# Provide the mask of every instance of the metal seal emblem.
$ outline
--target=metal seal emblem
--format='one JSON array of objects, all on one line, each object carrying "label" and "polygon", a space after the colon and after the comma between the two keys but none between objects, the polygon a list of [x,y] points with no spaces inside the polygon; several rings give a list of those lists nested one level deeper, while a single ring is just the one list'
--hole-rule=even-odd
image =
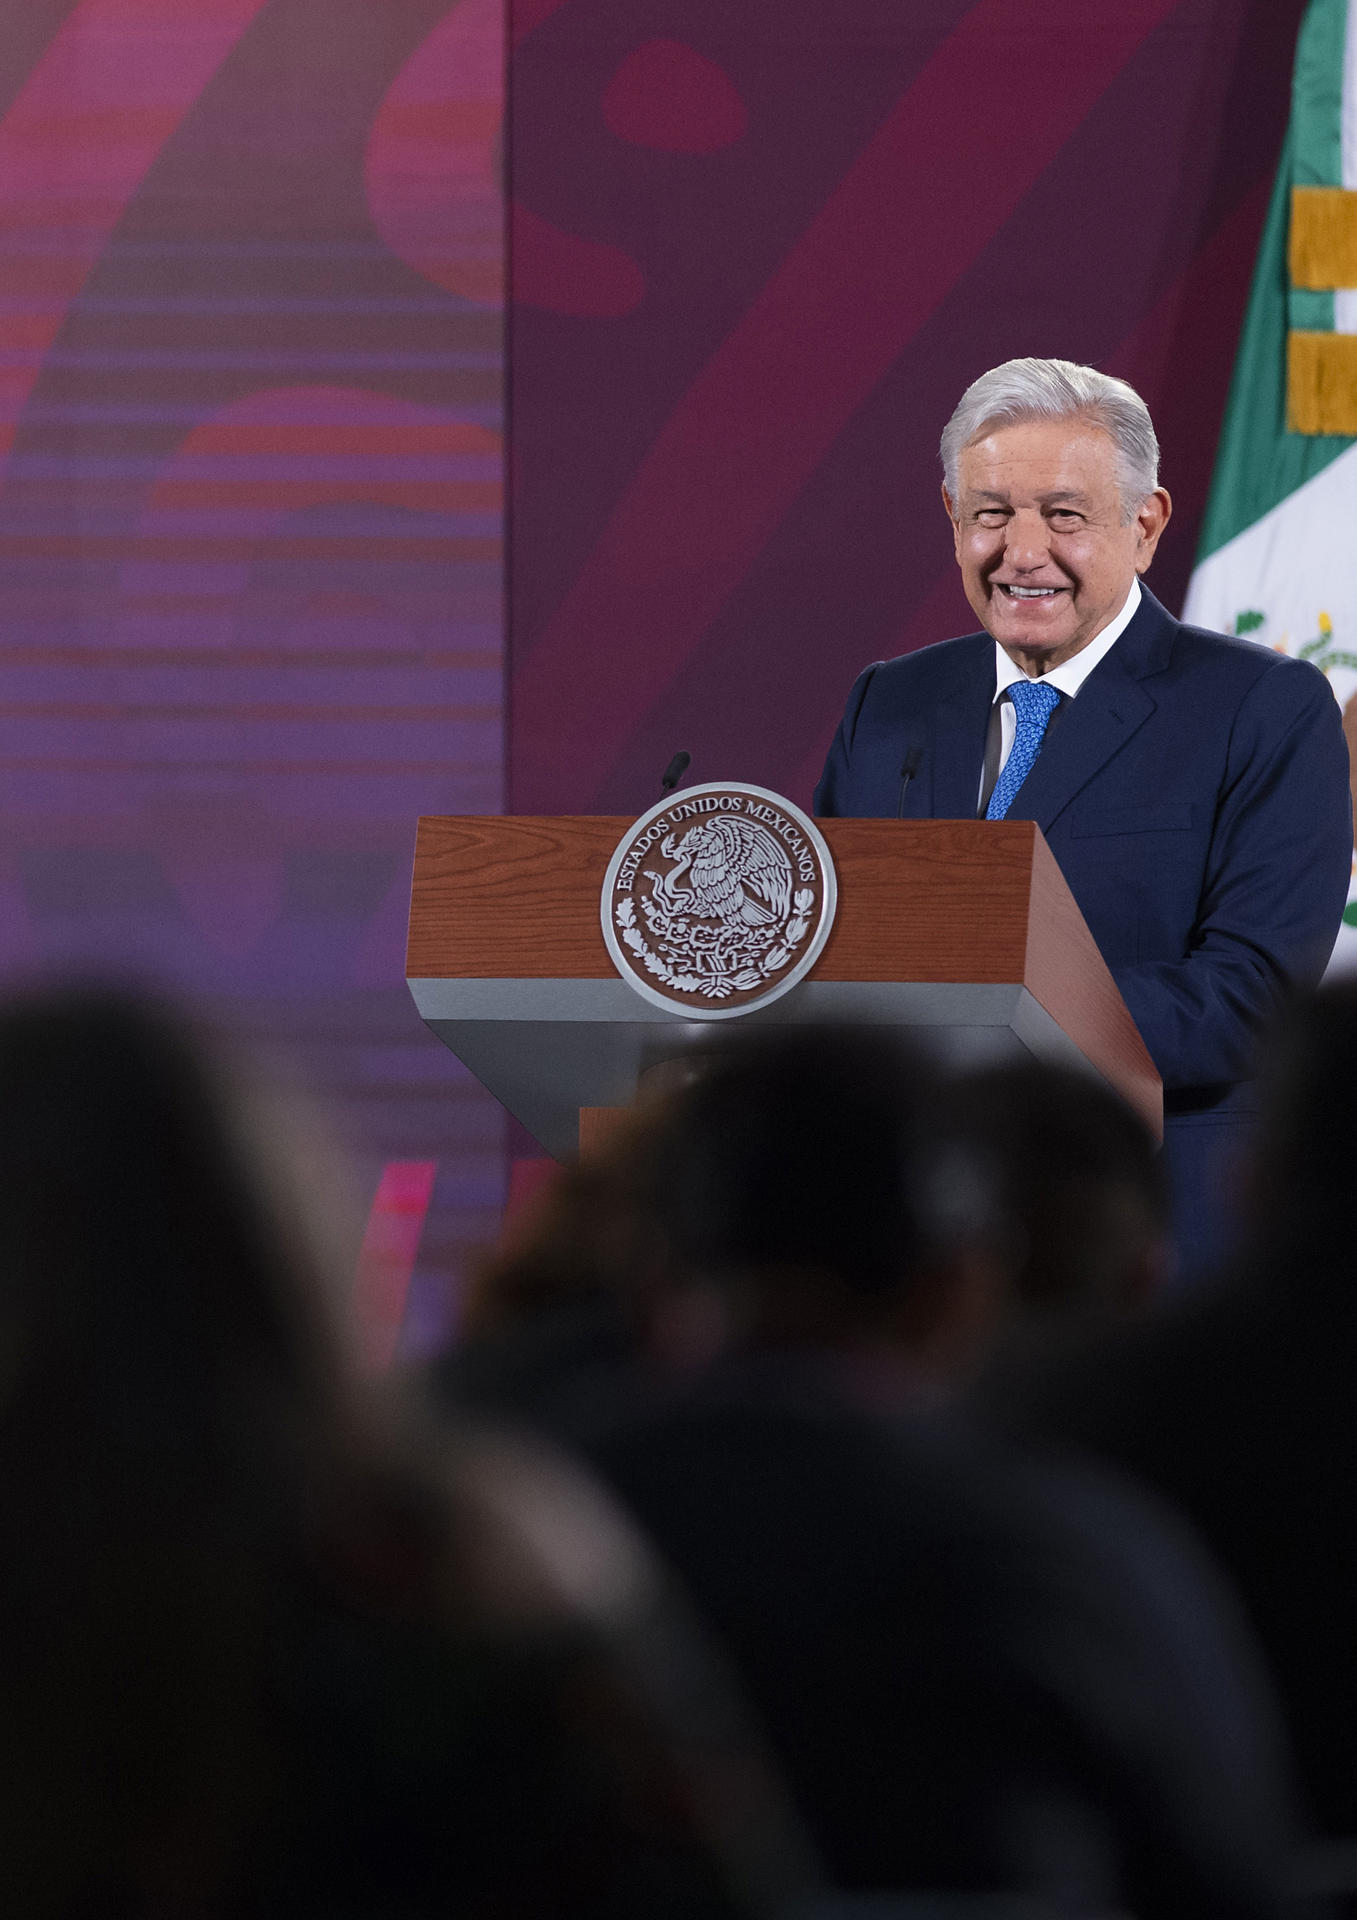
[{"label": "metal seal emblem", "polygon": [[644,998],[663,1009],[703,1021],[735,1017],[768,1004],[795,987],[817,960],[833,924],[837,895],[835,870],[825,841],[809,817],[786,799],[758,786],[716,783],[693,787],[667,798],[639,818],[616,847],[607,871],[601,899],[602,931],[617,972]]}]

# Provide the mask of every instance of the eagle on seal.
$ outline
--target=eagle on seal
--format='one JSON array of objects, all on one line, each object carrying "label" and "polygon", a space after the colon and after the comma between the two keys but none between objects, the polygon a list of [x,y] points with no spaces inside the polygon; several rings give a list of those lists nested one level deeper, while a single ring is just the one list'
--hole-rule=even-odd
[{"label": "eagle on seal", "polygon": [[[764,827],[749,819],[718,815],[690,828],[676,844],[673,833],[665,837],[660,850],[677,863],[666,876],[652,875],[667,911],[719,922],[730,929],[760,928],[785,919],[790,909],[793,876],[790,858],[778,840]],[[688,885],[677,884],[686,873]]]}]

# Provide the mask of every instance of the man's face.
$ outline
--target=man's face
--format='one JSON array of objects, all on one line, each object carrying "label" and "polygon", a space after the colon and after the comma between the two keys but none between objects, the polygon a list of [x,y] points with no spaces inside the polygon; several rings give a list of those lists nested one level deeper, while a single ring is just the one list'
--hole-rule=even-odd
[{"label": "man's face", "polygon": [[1063,421],[1034,421],[999,428],[963,450],[958,465],[958,498],[954,503],[943,488],[967,599],[983,625],[1023,670],[1034,678],[1077,654],[1119,613],[1135,576],[1148,568],[1172,505],[1162,488],[1151,495],[1128,525],[1124,523],[1114,442],[1102,429],[1076,418]]}]

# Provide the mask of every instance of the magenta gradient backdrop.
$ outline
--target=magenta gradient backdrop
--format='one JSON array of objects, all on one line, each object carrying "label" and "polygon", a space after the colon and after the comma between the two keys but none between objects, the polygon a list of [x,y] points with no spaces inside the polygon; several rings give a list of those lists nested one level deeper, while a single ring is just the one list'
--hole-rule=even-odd
[{"label": "magenta gradient backdrop", "polygon": [[437,1328],[469,1245],[493,1230],[503,1186],[503,1116],[419,1025],[401,979],[412,826],[419,812],[498,809],[539,810],[641,810],[675,747],[694,752],[693,777],[743,776],[803,799],[857,667],[963,627],[932,453],[943,416],[969,376],[1010,353],[1060,351],[1128,374],[1154,406],[1180,511],[1155,579],[1172,604],[1186,581],[1268,182],[1278,156],[1298,0],[780,0],[516,0],[509,25],[512,471],[509,723],[505,756],[501,551],[504,0],[7,0],[0,19],[0,957],[7,974],[78,964],[148,974],[189,994],[237,1034],[283,1046],[333,1103],[368,1189],[392,1162],[437,1163],[412,1294],[415,1339]]},{"label": "magenta gradient backdrop", "polygon": [[[411,1300],[416,1321],[438,1322],[468,1243],[493,1231],[503,1186],[502,1113],[419,1024],[402,980],[413,822],[421,811],[496,810],[502,803],[502,200],[497,173],[505,48],[499,0],[9,0],[0,38],[0,961],[13,972],[75,967],[146,975],[186,993],[237,1036],[278,1049],[328,1099],[370,1199],[390,1163],[437,1164]],[[426,1189],[395,1177],[380,1187],[389,1198]],[[393,1213],[370,1246],[395,1247]],[[388,1254],[377,1280],[405,1282]]]},{"label": "magenta gradient backdrop", "polygon": [[937,498],[936,439],[961,388],[983,368],[1017,353],[1060,353],[1126,375],[1146,394],[1158,422],[1177,513],[1152,583],[1177,608],[1190,569],[1252,261],[1286,116],[1291,55],[1303,0],[908,0],[515,0],[511,138],[512,410],[510,805],[517,811],[639,811],[676,747],[693,751],[692,778],[745,777],[806,801],[848,687],[861,665],[973,626],[953,574],[949,531]]}]

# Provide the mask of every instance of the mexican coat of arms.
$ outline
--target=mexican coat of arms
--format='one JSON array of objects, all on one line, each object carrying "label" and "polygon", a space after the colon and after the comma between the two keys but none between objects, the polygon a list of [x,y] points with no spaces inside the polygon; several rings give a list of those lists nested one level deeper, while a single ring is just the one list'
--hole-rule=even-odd
[{"label": "mexican coat of arms", "polygon": [[807,816],[779,795],[745,784],[715,784],[689,789],[651,809],[628,831],[613,856],[602,893],[602,924],[607,947],[621,975],[644,997],[672,1011],[705,1020],[741,1014],[780,996],[799,981],[818,957],[832,925],[836,898],[834,868],[823,838]]}]

